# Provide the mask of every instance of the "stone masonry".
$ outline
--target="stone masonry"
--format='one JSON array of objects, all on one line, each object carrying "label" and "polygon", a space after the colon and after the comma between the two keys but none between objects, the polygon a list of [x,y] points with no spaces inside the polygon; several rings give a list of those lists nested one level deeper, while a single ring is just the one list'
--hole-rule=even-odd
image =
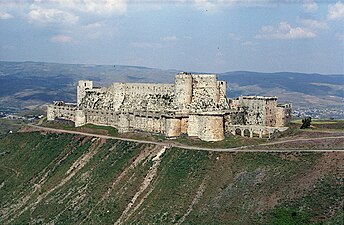
[{"label": "stone masonry", "polygon": [[249,96],[241,96],[235,100],[226,98],[226,81],[218,81],[215,74],[191,74],[183,72],[176,75],[174,84],[128,83],[114,83],[109,87],[94,87],[92,81],[82,80],[78,82],[77,91],[77,103],[65,103],[60,101],[48,106],[47,115],[48,120],[59,118],[75,121],[75,126],[82,126],[86,124],[91,124],[111,126],[117,128],[119,132],[132,132],[139,131],[163,134],[169,137],[177,137],[181,135],[195,136],[205,141],[218,141],[223,140],[226,134],[238,134],[243,136],[258,137],[269,136],[278,130],[282,131],[286,129],[285,125],[290,122],[291,104],[277,105],[277,97]]}]

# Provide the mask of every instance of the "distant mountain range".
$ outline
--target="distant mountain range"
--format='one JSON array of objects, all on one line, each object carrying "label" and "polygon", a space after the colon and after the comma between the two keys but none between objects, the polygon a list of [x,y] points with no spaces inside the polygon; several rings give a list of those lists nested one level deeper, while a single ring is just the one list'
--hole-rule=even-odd
[{"label": "distant mountain range", "polygon": [[[113,82],[146,82],[169,83],[173,82],[174,76],[179,70],[165,70],[136,66],[112,65],[59,64],[55,63],[33,62],[8,62],[0,61],[0,110],[11,110],[36,107],[56,100],[75,101],[76,91],[76,82],[81,79],[87,79],[94,80],[96,85],[108,86]],[[228,96],[233,98],[242,95],[270,95],[279,97],[280,101],[292,102],[296,107],[305,107],[309,106],[321,108],[331,106],[338,106],[343,104],[344,92],[344,78],[343,74],[333,75],[311,74],[285,72],[273,73],[263,73],[242,71],[219,73],[219,78],[228,82]]]}]

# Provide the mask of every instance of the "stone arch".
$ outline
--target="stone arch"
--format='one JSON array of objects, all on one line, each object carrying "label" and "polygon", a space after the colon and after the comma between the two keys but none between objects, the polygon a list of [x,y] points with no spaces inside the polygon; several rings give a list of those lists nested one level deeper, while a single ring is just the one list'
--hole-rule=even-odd
[{"label": "stone arch", "polygon": [[241,129],[240,128],[236,128],[234,132],[235,135],[241,135]]},{"label": "stone arch", "polygon": [[250,130],[248,129],[244,129],[243,132],[243,136],[248,137],[250,137]]}]

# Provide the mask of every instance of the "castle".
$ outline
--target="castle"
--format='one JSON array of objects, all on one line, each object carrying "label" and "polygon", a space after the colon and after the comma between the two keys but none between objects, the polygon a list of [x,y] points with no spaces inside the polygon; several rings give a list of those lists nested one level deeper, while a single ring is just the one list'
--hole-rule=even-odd
[{"label": "castle", "polygon": [[47,107],[47,120],[58,118],[74,121],[76,127],[88,124],[103,125],[115,127],[120,132],[129,132],[140,131],[163,134],[169,137],[177,137],[181,135],[195,136],[205,141],[219,141],[224,139],[226,134],[238,135],[251,137],[269,137],[277,131],[283,131],[287,129],[286,125],[291,119],[291,104],[277,105],[277,97],[251,96],[241,96],[235,99],[226,98],[227,81],[218,81],[216,74],[192,74],[183,72],[176,75],[174,84],[130,83],[114,83],[109,87],[94,87],[92,81],[82,80],[78,82],[77,91],[77,103],[66,103],[59,101]]}]

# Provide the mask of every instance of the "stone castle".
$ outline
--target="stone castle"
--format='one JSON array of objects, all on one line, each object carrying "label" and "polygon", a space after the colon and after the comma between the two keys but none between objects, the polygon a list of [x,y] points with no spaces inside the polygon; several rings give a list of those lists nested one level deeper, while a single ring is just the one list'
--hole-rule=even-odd
[{"label": "stone castle", "polygon": [[87,124],[103,125],[115,127],[120,132],[131,132],[140,131],[163,134],[169,137],[177,137],[181,135],[195,136],[205,141],[219,141],[224,139],[227,134],[255,137],[270,137],[273,133],[287,129],[286,125],[291,119],[291,104],[277,105],[277,97],[249,96],[241,96],[235,99],[226,98],[227,86],[226,81],[218,81],[216,74],[191,74],[183,72],[176,75],[174,84],[130,83],[114,83],[109,87],[94,87],[92,81],[82,80],[78,82],[77,91],[77,103],[65,103],[60,101],[48,106],[47,113],[48,120],[59,118],[73,121],[77,127]]}]

